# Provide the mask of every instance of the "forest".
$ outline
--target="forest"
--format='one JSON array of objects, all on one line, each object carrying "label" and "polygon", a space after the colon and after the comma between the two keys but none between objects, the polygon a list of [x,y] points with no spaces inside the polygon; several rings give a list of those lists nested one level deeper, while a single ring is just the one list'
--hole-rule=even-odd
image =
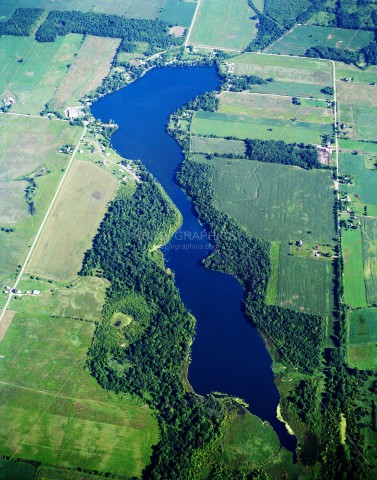
[{"label": "forest", "polygon": [[39,8],[17,8],[11,18],[6,21],[0,23],[0,35],[28,36],[31,35],[39,20],[44,11],[43,9]]}]

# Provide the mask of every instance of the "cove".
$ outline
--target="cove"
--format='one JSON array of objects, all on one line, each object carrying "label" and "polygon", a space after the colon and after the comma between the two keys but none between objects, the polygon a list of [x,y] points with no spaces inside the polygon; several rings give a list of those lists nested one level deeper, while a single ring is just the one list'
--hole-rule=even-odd
[{"label": "cove", "polygon": [[243,289],[235,278],[221,273],[208,270],[201,265],[201,261],[211,250],[211,240],[208,233],[200,224],[187,197],[175,182],[176,171],[183,159],[183,154],[178,144],[166,131],[169,114],[186,103],[197,95],[217,88],[219,83],[215,67],[162,67],[151,70],[138,80],[118,91],[107,95],[92,105],[91,110],[94,116],[106,122],[112,119],[120,126],[112,137],[112,146],[122,156],[129,159],[140,159],[162,185],[183,216],[183,224],[163,249],[167,266],[175,273],[175,281],[184,304],[197,320],[196,334],[191,351],[192,361],[189,368],[189,382],[199,395],[217,391],[240,397],[248,403],[250,412],[269,422],[278,434],[281,444],[291,451],[295,451],[296,439],[287,432],[284,424],[275,417],[279,399],[278,391],[274,383],[270,357],[258,332],[247,321],[242,312],[241,303]]}]

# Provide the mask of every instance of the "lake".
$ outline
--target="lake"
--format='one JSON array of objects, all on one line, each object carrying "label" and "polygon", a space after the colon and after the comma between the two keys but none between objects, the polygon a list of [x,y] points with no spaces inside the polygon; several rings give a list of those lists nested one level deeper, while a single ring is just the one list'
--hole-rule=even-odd
[{"label": "lake", "polygon": [[190,383],[198,394],[204,395],[213,391],[227,393],[244,399],[249,405],[250,412],[267,421],[273,426],[284,446],[292,452],[296,446],[296,438],[288,434],[284,425],[276,417],[279,395],[273,380],[270,357],[257,330],[248,323],[242,312],[241,305],[243,290],[236,278],[206,269],[200,264],[211,248],[211,238],[200,224],[192,208],[191,202],[175,182],[175,174],[184,157],[179,146],[166,130],[169,114],[186,103],[197,95],[218,88],[219,81],[215,67],[165,67],[152,69],[141,78],[123,89],[107,95],[92,105],[91,110],[94,116],[106,122],[112,119],[120,126],[112,137],[112,146],[122,156],[129,159],[140,159],[146,167],[162,185],[183,216],[183,225],[173,236],[170,242],[163,249],[167,266],[175,273],[175,281],[184,304],[197,320],[196,334],[191,351],[192,359],[188,374]]}]

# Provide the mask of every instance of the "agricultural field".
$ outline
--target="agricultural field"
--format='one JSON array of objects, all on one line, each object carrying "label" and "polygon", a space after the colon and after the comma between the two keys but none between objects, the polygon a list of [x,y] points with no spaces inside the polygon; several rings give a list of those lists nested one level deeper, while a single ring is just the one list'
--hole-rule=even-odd
[{"label": "agricultural field", "polygon": [[111,13],[125,16],[131,18],[143,18],[154,19],[158,17],[166,0],[2,0],[2,15],[6,18],[11,16],[16,8],[25,7],[31,8],[34,7],[43,8],[49,10],[78,10],[86,12],[91,11],[105,13]]},{"label": "agricultural field", "polygon": [[256,75],[265,78],[272,77],[273,81],[321,86],[322,87],[332,85],[332,65],[328,60],[288,57],[283,57],[275,55],[249,53],[245,53],[233,58],[227,62],[230,65],[234,66],[234,74],[239,75]]},{"label": "agricultural field", "polygon": [[36,475],[35,480],[99,480],[103,478],[102,476],[93,475],[86,473],[76,471],[72,470],[67,470],[67,468],[60,468],[62,469],[47,467],[39,467]]},{"label": "agricultural field", "polygon": [[[148,463],[152,445],[158,440],[158,427],[148,408],[139,401],[128,396],[115,396],[102,389],[84,367],[94,331],[94,324],[63,318],[53,318],[48,316],[17,313],[0,347],[2,358],[0,366],[0,383],[3,394],[0,401],[0,419],[2,427],[0,434],[0,454],[5,455],[15,454],[26,459],[32,459],[50,464],[104,471],[131,476],[139,476],[142,469]],[[22,311],[22,300],[13,300],[18,309]]]},{"label": "agricultural field", "polygon": [[284,55],[304,55],[306,50],[311,47],[322,46],[344,49],[355,51],[359,50],[367,45],[374,40],[374,36],[373,32],[361,30],[354,30],[338,28],[306,25],[296,25],[295,27],[265,50],[266,53],[270,53]]},{"label": "agricultural field", "polygon": [[231,140],[220,138],[216,138],[196,136],[191,136],[191,151],[194,153],[202,153],[211,154],[216,153],[220,154],[225,154],[244,155],[246,151],[245,142],[238,140]]},{"label": "agricultural field", "polygon": [[15,463],[5,460],[0,460],[0,480],[33,480],[36,468],[32,465],[20,462]]},{"label": "agricultural field", "polygon": [[268,116],[278,119],[288,121],[294,119],[299,122],[317,123],[326,124],[332,124],[334,120],[333,112],[332,108],[327,108],[326,101],[321,107],[306,105],[304,100],[300,105],[293,104],[290,97],[263,95],[253,93],[243,92],[238,93],[234,92],[223,92],[221,96],[219,111],[223,113],[245,115],[255,118],[264,118]]},{"label": "agricultural field", "polygon": [[377,369],[377,308],[369,308],[367,309],[359,309],[352,312],[349,317],[349,342],[348,349],[349,361],[351,365],[361,369]]},{"label": "agricultural field", "polygon": [[352,140],[365,140],[374,141],[377,137],[377,126],[375,120],[377,117],[377,107],[372,107],[365,105],[355,105],[341,104],[339,119],[342,124],[345,123],[347,127],[343,130]]},{"label": "agricultural field", "polygon": [[53,109],[61,110],[69,106],[76,105],[79,98],[97,88],[108,73],[110,69],[112,60],[119,45],[120,39],[86,36],[82,45],[77,55],[70,66],[67,73],[51,100],[50,104]]},{"label": "agricultural field", "polygon": [[189,27],[191,23],[197,5],[196,1],[169,0],[166,0],[161,13],[159,20],[164,21],[170,24],[177,25],[185,27]]},{"label": "agricultural field", "polygon": [[363,253],[362,235],[360,227],[356,229],[351,229],[343,230],[342,235],[342,249],[344,261],[344,302],[352,308],[365,307],[367,306],[365,283],[364,276]]},{"label": "agricultural field", "polygon": [[[8,200],[3,202],[0,211],[0,227],[15,229],[8,233],[0,231],[0,250],[8,254],[1,256],[0,269],[0,280],[3,286],[12,282],[18,266],[26,258],[27,249],[35,235],[51,201],[69,159],[68,155],[58,153],[59,148],[65,144],[77,144],[83,128],[72,127],[66,122],[48,119],[7,115],[1,115],[0,120],[1,135],[0,140],[0,186],[2,198]],[[33,198],[34,211],[32,215],[26,200],[25,190],[29,183],[25,178],[35,178],[36,192]]]},{"label": "agricultural field", "polygon": [[56,280],[67,281],[75,277],[81,267],[84,253],[89,247],[107,208],[107,204],[112,198],[118,184],[118,179],[91,163],[77,160],[73,164],[58,196],[36,247],[30,260],[27,271],[32,274]]},{"label": "agricultural field", "polygon": [[337,81],[337,99],[340,105],[344,104],[353,105],[366,105],[370,107],[377,107],[377,85],[365,84],[361,86],[360,83],[347,82],[341,81]]},{"label": "agricultural field", "polygon": [[239,51],[246,47],[254,37],[256,33],[256,20],[250,19],[254,14],[247,1],[231,0],[202,0],[189,38],[188,43],[193,45],[229,50]]},{"label": "agricultural field", "polygon": [[331,124],[327,124],[311,123],[291,120],[290,121],[274,118],[274,112],[270,111],[271,118],[255,118],[244,115],[237,115],[218,112],[213,112],[199,111],[194,114],[191,126],[191,134],[196,135],[214,135],[218,137],[226,137],[231,136],[239,139],[256,138],[266,140],[278,140],[282,139],[289,143],[298,143],[302,142],[316,144],[321,143],[322,135],[332,135],[333,129]]},{"label": "agricultural field", "polygon": [[283,81],[277,81],[275,80],[261,85],[256,85],[252,87],[252,91],[256,93],[272,94],[277,95],[285,95],[291,97],[310,97],[328,100],[332,100],[334,96],[325,94],[320,90],[324,87],[320,85],[313,85],[313,84]]},{"label": "agricultural field", "polygon": [[38,43],[34,39],[26,37],[4,36],[0,38],[0,61],[1,65],[0,88],[1,99],[8,95],[12,96],[15,100],[11,110],[14,113],[39,114],[54,94],[57,88],[63,80],[68,70],[68,65],[72,64],[81,45],[83,36],[76,34],[71,34],[63,37],[58,37],[55,42]]},{"label": "agricultural field", "polygon": [[365,217],[362,222],[363,227],[362,230],[363,252],[364,269],[367,303],[377,305],[377,218]]},{"label": "agricultural field", "polygon": [[368,205],[377,205],[377,191],[376,187],[377,177],[377,168],[374,169],[368,168],[369,164],[369,158],[373,161],[377,162],[377,149],[375,155],[363,154],[359,154],[355,155],[350,153],[341,153],[339,156],[339,171],[341,175],[350,175],[352,178],[352,185],[341,185],[341,190],[345,192],[356,196],[362,202]]},{"label": "agricultural field", "polygon": [[339,147],[341,151],[356,151],[364,153],[377,154],[377,143],[350,140],[346,139],[341,139],[340,137],[339,142]]},{"label": "agricultural field", "polygon": [[352,83],[356,83],[369,84],[377,81],[377,66],[370,65],[366,70],[362,70],[354,65],[352,64],[349,65],[341,62],[337,62],[336,75],[336,80],[340,81],[347,78],[352,80]]}]

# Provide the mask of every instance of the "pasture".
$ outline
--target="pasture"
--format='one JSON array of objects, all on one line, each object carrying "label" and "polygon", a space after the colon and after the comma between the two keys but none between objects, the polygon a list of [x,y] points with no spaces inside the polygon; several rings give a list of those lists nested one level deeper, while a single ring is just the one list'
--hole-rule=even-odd
[{"label": "pasture", "polygon": [[366,289],[366,295],[368,304],[377,304],[377,218],[365,217],[362,222],[363,227],[362,232],[363,254],[365,283]]},{"label": "pasture", "polygon": [[177,25],[185,27],[189,27],[191,23],[197,5],[196,1],[169,0],[166,0],[161,13],[158,19],[173,25]]},{"label": "pasture", "polygon": [[2,0],[2,15],[10,17],[16,8],[25,7],[34,7],[43,8],[49,10],[78,10],[86,12],[91,11],[105,13],[111,13],[125,16],[131,18],[143,18],[154,19],[158,17],[166,0]]},{"label": "pasture", "polygon": [[326,103],[324,104],[325,108],[308,105],[303,101],[301,105],[293,105],[291,97],[275,96],[243,92],[222,92],[221,97],[219,111],[223,113],[232,114],[248,115],[254,118],[264,118],[268,116],[278,119],[289,121],[293,118],[300,122],[333,124],[333,110],[327,107]]},{"label": "pasture", "polygon": [[333,96],[324,94],[321,90],[324,86],[304,83],[292,82],[275,80],[261,85],[256,85],[252,87],[252,91],[256,93],[260,93],[280,95],[286,95],[290,97],[311,97],[332,100]]},{"label": "pasture", "polygon": [[354,30],[330,27],[306,25],[297,25],[274,43],[265,49],[265,53],[270,53],[284,55],[304,55],[306,50],[311,47],[320,46],[343,49],[354,51],[360,50],[374,40],[374,36],[373,32],[361,30]]},{"label": "pasture", "polygon": [[51,105],[53,109],[61,110],[69,106],[76,105],[79,98],[97,88],[108,73],[110,69],[112,60],[119,45],[120,39],[86,36],[84,41],[77,55],[74,59],[66,75],[61,83],[58,87],[51,101]]},{"label": "pasture", "polygon": [[225,154],[244,155],[246,150],[245,142],[238,140],[231,140],[220,138],[216,138],[196,136],[191,136],[191,151],[194,153],[201,153],[212,154],[214,153]]},{"label": "pasture", "polygon": [[61,189],[28,265],[27,272],[56,280],[68,281],[73,278],[80,269],[85,251],[90,247],[92,240],[105,213],[108,203],[112,198],[118,183],[115,177],[91,163],[76,160],[73,164]]},{"label": "pasture", "polygon": [[254,138],[266,140],[278,140],[282,139],[289,143],[300,142],[316,144],[321,142],[322,134],[332,135],[332,125],[315,123],[302,122],[291,120],[285,120],[274,118],[274,111],[266,112],[266,115],[270,114],[270,118],[255,118],[244,115],[239,115],[217,112],[198,111],[194,113],[191,128],[191,134],[198,135],[214,135],[220,137],[226,137],[230,136],[240,139]]},{"label": "pasture", "polygon": [[327,86],[332,84],[332,67],[330,62],[326,60],[303,58],[287,57],[283,57],[276,55],[249,53],[245,53],[229,60],[227,63],[234,64],[234,74],[239,75],[256,75],[265,78],[271,77],[275,81],[293,83],[302,83],[310,85]]},{"label": "pasture", "polygon": [[[84,367],[94,331],[93,324],[69,319],[19,313],[14,319],[0,347],[2,361],[0,365],[0,383],[3,393],[0,402],[0,419],[2,427],[0,434],[0,454],[11,455],[16,452],[20,457],[73,468],[81,467],[131,476],[138,476],[149,460],[152,445],[157,442],[158,434],[157,422],[142,402],[127,396],[115,396],[102,389]],[[18,300],[21,309],[23,300]]]},{"label": "pasture", "polygon": [[355,140],[367,140],[374,141],[377,137],[377,126],[375,120],[377,117],[377,107],[372,107],[365,105],[360,105],[342,104],[340,110],[340,122],[345,123],[347,127],[347,132],[350,137]]},{"label": "pasture", "polygon": [[337,99],[339,104],[362,105],[366,105],[370,107],[377,107],[377,85],[361,85],[358,83],[345,82],[341,81],[337,83]]},{"label": "pasture", "polygon": [[372,170],[366,167],[366,160],[370,158],[370,155],[362,154],[354,155],[354,154],[342,152],[339,156],[339,172],[343,175],[352,175],[352,185],[341,185],[341,189],[351,194],[356,195],[359,200],[368,205],[377,205],[377,190],[376,186],[377,178],[377,169]]},{"label": "pasture", "polygon": [[337,62],[336,75],[336,80],[339,81],[346,78],[352,79],[352,83],[358,83],[367,84],[372,83],[377,81],[377,66],[372,65],[367,68],[367,70],[362,70],[354,65],[352,64],[349,65],[341,62]]},{"label": "pasture", "polygon": [[220,49],[241,50],[246,47],[254,37],[256,33],[256,20],[250,20],[254,13],[246,0],[202,0],[189,38],[189,44]]},{"label": "pasture", "polygon": [[10,111],[17,113],[39,114],[52,97],[68,71],[68,67],[74,60],[76,52],[80,49],[83,35],[72,34],[57,38],[55,42],[39,43],[32,38],[11,36],[3,36],[0,40],[0,62],[1,66],[0,87],[0,96],[10,95],[16,100]]},{"label": "pasture", "polygon": [[367,309],[361,309],[355,310],[350,314],[349,323],[350,324],[349,331],[349,340],[351,344],[362,344],[374,342],[377,342],[377,308],[369,308]]},{"label": "pasture", "polygon": [[[1,133],[0,140],[0,189],[3,200],[0,210],[0,226],[14,228],[12,233],[0,232],[0,249],[7,254],[1,256],[0,265],[0,280],[2,284],[12,283],[17,266],[23,262],[27,252],[27,247],[32,241],[50,203],[69,159],[68,155],[57,153],[62,144],[76,144],[83,129],[76,127],[72,127],[66,122],[37,118],[6,115],[0,115],[0,122]],[[20,178],[39,172],[44,174],[35,178],[37,189],[33,200],[35,210],[31,215],[25,198],[25,189],[28,183]]]},{"label": "pasture", "polygon": [[265,301],[267,305],[276,305],[277,301],[278,291],[279,265],[280,253],[280,242],[276,241],[272,242],[271,241],[270,252],[271,273],[266,292],[266,296]]},{"label": "pasture", "polygon": [[351,229],[343,230],[342,235],[342,248],[344,263],[344,271],[343,275],[344,287],[344,302],[352,308],[365,307],[367,306],[364,275],[363,254],[362,236],[360,227],[357,229]]},{"label": "pasture", "polygon": [[368,153],[377,154],[377,143],[366,142],[344,139],[339,139],[339,146],[340,150],[347,151],[358,151],[364,153]]},{"label": "pasture", "polygon": [[377,370],[377,348],[376,343],[370,343],[368,344],[363,344],[359,345],[357,344],[348,346],[348,352],[349,362],[352,366],[362,370],[364,369],[371,370]]}]

